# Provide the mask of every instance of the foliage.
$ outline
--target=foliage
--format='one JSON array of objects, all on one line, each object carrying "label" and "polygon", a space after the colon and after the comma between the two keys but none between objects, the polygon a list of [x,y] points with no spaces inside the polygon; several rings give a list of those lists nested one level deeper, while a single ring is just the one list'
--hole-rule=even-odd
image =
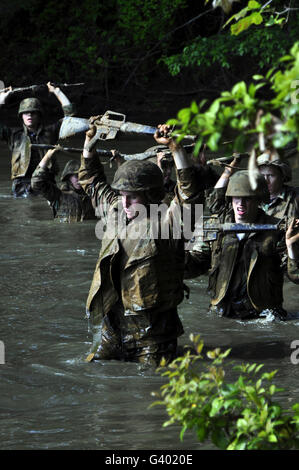
[{"label": "foliage", "polygon": [[273,4],[271,0],[263,5],[255,0],[249,0],[244,8],[240,4],[238,13],[231,14],[232,8],[235,4],[233,0],[206,0],[206,4],[212,3],[214,8],[220,7],[225,11],[224,22],[219,21],[219,29],[212,34],[203,34],[200,29],[200,34],[183,44],[181,49],[175,54],[166,54],[161,57],[160,61],[166,65],[171,75],[175,76],[181,73],[186,69],[198,68],[198,74],[204,77],[204,73],[217,74],[221,75],[221,70],[225,69],[230,75],[239,76],[246,80],[248,71],[252,74],[260,73],[259,69],[265,70],[270,66],[277,65],[280,56],[284,55],[298,38],[298,31],[297,26],[299,18],[298,9],[291,9],[285,8],[284,3],[278,0]]},{"label": "foliage", "polygon": [[[224,67],[227,75],[231,73],[246,79],[248,72],[248,59],[258,67],[268,67],[276,62],[279,56],[284,55],[296,38],[296,12],[292,12],[286,22],[278,27],[279,20],[271,20],[269,7],[249,10],[256,2],[250,1],[244,8],[244,1],[221,0],[189,2],[185,0],[113,0],[102,2],[73,0],[73,2],[48,0],[12,0],[1,7],[0,25],[1,29],[0,45],[2,53],[0,58],[1,80],[14,86],[31,83],[32,77],[39,81],[94,81],[105,89],[125,87],[127,83],[142,86],[151,82],[155,73],[159,84],[161,77],[168,79],[167,72],[182,76],[185,72],[189,80],[189,68],[195,71],[194,76],[210,83],[210,76],[222,76]],[[263,22],[235,36],[229,34],[229,27],[236,27],[240,21],[261,10]],[[263,27],[272,22],[277,25],[271,29]],[[231,21],[223,30],[223,25],[229,21],[231,14]],[[283,1],[277,0],[276,4],[283,5]],[[238,20],[237,14],[244,16]]]},{"label": "foliage", "polygon": [[193,40],[191,44],[185,46],[181,52],[177,54],[169,56],[163,56],[161,59],[167,66],[171,75],[175,76],[182,72],[184,68],[191,67],[198,67],[199,71],[208,69],[212,67],[223,68],[228,70],[232,70],[236,73],[240,73],[241,66],[240,63],[233,64],[238,60],[249,58],[252,63],[251,72],[257,72],[261,69],[277,64],[280,57],[285,54],[297,36],[295,30],[291,30],[287,36],[280,27],[274,27],[271,29],[258,29],[243,32],[240,36],[236,37],[227,32],[209,37],[199,37]]},{"label": "foliage", "polygon": [[[275,394],[282,391],[272,382],[277,371],[261,373],[264,364],[245,364],[239,365],[225,364],[225,360],[231,350],[221,352],[219,348],[207,353],[207,361],[203,356],[203,343],[198,336],[190,335],[194,344],[195,352],[186,351],[185,355],[176,359],[166,367],[159,367],[162,376],[167,378],[168,382],[161,387],[161,392],[152,394],[160,398],[150,406],[161,405],[165,407],[170,419],[164,423],[164,427],[177,423],[181,426],[180,437],[182,441],[186,430],[193,430],[201,443],[210,439],[217,448],[229,450],[274,450],[299,448],[299,403],[293,405],[291,410],[285,410],[274,398]],[[234,382],[226,383],[226,370],[229,366],[229,371],[233,370],[240,374]]]},{"label": "foliage", "polygon": [[[256,149],[263,151],[267,149],[272,150],[282,148],[291,141],[297,141],[299,146],[299,102],[296,91],[298,87],[299,67],[299,41],[292,48],[289,55],[280,58],[280,68],[270,69],[266,76],[259,75],[253,76],[254,81],[248,86],[244,81],[236,83],[230,91],[225,91],[207,107],[204,100],[199,104],[193,102],[190,107],[180,110],[176,119],[169,120],[169,124],[177,126],[176,133],[182,134],[180,138],[187,134],[193,134],[198,135],[196,150],[198,150],[204,141],[211,150],[216,151],[224,140],[229,136],[231,142],[226,146],[228,152]],[[258,92],[261,88],[263,93]]]},{"label": "foliage", "polygon": [[[72,77],[81,78],[96,78],[102,80],[106,78],[108,68],[110,77],[114,76],[116,71],[121,71],[122,75],[144,57],[171,29],[180,13],[186,6],[186,0],[175,0],[170,3],[165,0],[109,0],[105,2],[84,1],[74,0],[73,2],[49,0],[45,2],[38,0],[27,0],[23,2],[13,0],[11,5],[0,19],[2,34],[0,45],[3,52],[0,58],[0,65],[6,76],[1,77],[7,84],[11,79],[7,65],[7,57],[14,57],[16,49],[21,52],[15,64],[32,71],[37,70],[40,75],[45,75],[54,80],[68,80]],[[160,50],[166,48],[172,38],[166,37],[160,45]],[[152,61],[149,57],[148,67],[152,67]],[[10,35],[13,29],[14,35]]]},{"label": "foliage", "polygon": [[248,5],[236,14],[232,15],[229,19],[224,26],[225,27],[233,21],[237,22],[231,26],[230,30],[232,35],[237,35],[248,28],[253,25],[259,25],[264,22],[265,26],[270,26],[277,25],[281,26],[286,22],[286,17],[282,16],[280,12],[276,12],[276,11],[272,5],[272,1],[268,2],[264,6],[255,0],[249,0]]},{"label": "foliage", "polygon": [[121,35],[118,33],[118,42],[121,40],[125,45],[142,44],[145,48],[149,43],[151,44],[164,38],[166,32],[174,26],[175,16],[175,12],[186,6],[186,0],[173,0],[171,3],[166,0],[161,0],[158,2],[155,0],[135,0],[133,3],[126,0],[118,0],[117,4],[118,8],[117,31],[121,31]]}]

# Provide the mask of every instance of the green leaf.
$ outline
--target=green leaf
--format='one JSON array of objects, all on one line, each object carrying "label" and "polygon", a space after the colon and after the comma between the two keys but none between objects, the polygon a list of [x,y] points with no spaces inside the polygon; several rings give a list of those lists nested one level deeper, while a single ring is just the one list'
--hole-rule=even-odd
[{"label": "green leaf", "polygon": [[250,0],[248,4],[248,9],[250,10],[254,9],[258,9],[261,8],[262,5],[258,2],[254,0]]},{"label": "green leaf", "polygon": [[197,103],[193,101],[191,105],[191,111],[195,114],[196,114],[200,111],[199,110]]},{"label": "green leaf", "polygon": [[261,14],[257,12],[256,12],[242,19],[237,23],[236,24],[231,26],[231,33],[234,35],[238,35],[243,31],[247,29],[253,24],[259,25],[263,22],[263,18]]}]

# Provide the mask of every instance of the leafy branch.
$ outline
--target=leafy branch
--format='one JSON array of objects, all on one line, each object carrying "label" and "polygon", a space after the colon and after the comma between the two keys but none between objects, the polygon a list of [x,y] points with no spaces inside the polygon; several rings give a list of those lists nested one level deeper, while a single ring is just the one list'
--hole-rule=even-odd
[{"label": "leafy branch", "polygon": [[[282,391],[272,382],[277,371],[262,372],[263,364],[245,364],[237,365],[232,368],[232,364],[224,364],[230,350],[223,352],[218,348],[207,353],[207,360],[203,355],[203,349],[204,345],[199,336],[190,335],[194,346],[194,352],[188,350],[184,356],[178,358],[166,367],[162,365],[158,370],[162,376],[167,378],[168,382],[161,387],[161,392],[151,394],[159,399],[150,406],[160,405],[165,407],[170,418],[163,424],[164,428],[177,422],[181,427],[180,437],[182,441],[186,431],[191,430],[195,433],[199,441],[203,442],[209,439],[220,449],[233,450],[271,450],[299,448],[299,403],[294,404],[291,410],[284,410],[280,404],[274,399],[274,395]],[[233,382],[226,383],[226,370],[227,366],[241,375]]]},{"label": "leafy branch", "polygon": [[[253,25],[259,25],[263,22],[265,26],[270,26],[277,25],[281,26],[288,21],[289,11],[299,10],[298,9],[289,7],[278,13],[272,5],[272,0],[267,1],[264,5],[255,0],[249,0],[248,5],[237,13],[231,16],[228,21],[224,24],[224,28],[232,22],[234,22],[234,24],[230,26],[231,34],[237,35],[248,28]],[[234,1],[240,1],[238,0],[213,0],[214,8],[221,6],[226,14],[230,12]],[[281,16],[286,14],[288,12],[288,16]]]},{"label": "leafy branch", "polygon": [[[213,151],[218,150],[224,140],[229,139],[230,143],[226,147],[229,153],[235,151],[242,152],[257,149],[261,152],[268,150],[272,152],[282,148],[291,141],[296,141],[299,149],[299,101],[296,90],[299,84],[298,80],[299,74],[299,41],[292,48],[289,55],[282,57],[278,68],[269,70],[266,76],[260,75],[253,76],[253,81],[248,85],[243,81],[236,83],[231,90],[222,92],[219,98],[215,99],[209,106],[205,99],[199,103],[193,102],[190,106],[179,111],[176,119],[172,119],[167,122],[176,127],[176,133],[180,134],[180,140],[187,134],[194,134],[198,135],[195,151],[196,153],[204,142]],[[271,99],[265,99],[266,95],[271,95]]]}]

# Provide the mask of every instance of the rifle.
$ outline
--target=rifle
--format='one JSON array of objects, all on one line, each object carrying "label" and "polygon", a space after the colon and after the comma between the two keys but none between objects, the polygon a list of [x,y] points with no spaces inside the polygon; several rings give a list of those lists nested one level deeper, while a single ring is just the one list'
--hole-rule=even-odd
[{"label": "rifle", "polygon": [[[127,161],[130,160],[143,160],[156,157],[158,152],[163,152],[165,158],[173,156],[166,146],[160,146],[156,146],[149,149],[144,152],[135,154],[126,154],[118,153],[120,157]],[[75,153],[83,153],[83,148],[62,147],[53,145],[45,144],[31,144],[30,147],[39,149],[38,148],[46,150],[58,148],[57,149],[64,152]],[[95,149],[96,153],[100,156],[109,157],[111,162],[115,157],[111,150],[99,149]],[[185,145],[184,147],[187,153],[193,152],[194,147],[193,143],[189,145]]]},{"label": "rifle", "polygon": [[244,223],[232,223],[228,222],[222,223],[215,217],[207,217],[203,216],[201,221],[202,225],[200,227],[198,231],[200,240],[205,241],[212,241],[217,240],[220,233],[251,233],[265,231],[278,231],[284,229],[286,224],[283,218],[275,224],[266,224]]},{"label": "rifle", "polygon": [[[208,165],[223,166],[229,166],[229,165],[236,157],[237,161],[239,161],[245,158],[248,158],[250,154],[246,153],[234,153],[230,156],[226,157],[222,157],[214,159],[211,159],[206,162]],[[237,170],[237,167],[233,167],[236,168]]]},{"label": "rifle", "polygon": [[[93,122],[96,127],[96,133],[89,143],[89,149],[91,149],[98,140],[110,140],[115,138],[118,132],[150,135],[154,135],[157,129],[156,127],[130,122],[126,122],[126,117],[124,114],[108,110],[96,120]],[[90,122],[88,119],[66,116],[63,119],[60,129],[59,138],[62,139],[72,136],[80,132],[86,132],[90,127]],[[189,135],[184,138],[194,140],[198,137]]]},{"label": "rifle", "polygon": [[[40,84],[38,85],[33,85],[25,87],[20,87],[12,88],[11,92],[9,93],[25,92],[29,91],[34,92],[36,92],[48,86],[45,84]],[[70,84],[66,83],[54,84],[56,83],[50,83],[55,87],[63,88],[66,87],[81,86],[85,84],[83,83],[74,83]],[[0,92],[1,92],[5,89],[1,89]]]}]

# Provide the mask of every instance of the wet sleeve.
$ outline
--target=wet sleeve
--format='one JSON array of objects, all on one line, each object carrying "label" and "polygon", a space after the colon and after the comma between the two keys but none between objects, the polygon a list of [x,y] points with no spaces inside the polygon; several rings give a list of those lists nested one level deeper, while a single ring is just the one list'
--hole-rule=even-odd
[{"label": "wet sleeve", "polygon": [[207,193],[206,204],[211,214],[221,214],[225,211],[226,205],[226,201],[225,197],[226,187],[224,188],[215,188]]},{"label": "wet sleeve", "polygon": [[107,214],[109,206],[117,200],[117,194],[107,182],[103,166],[97,154],[90,158],[84,158],[82,153],[81,158],[81,165],[78,174],[79,181],[82,187],[91,200],[98,217],[103,217]]},{"label": "wet sleeve", "polygon": [[204,193],[198,180],[195,169],[192,167],[176,170],[177,178],[177,185],[175,189],[176,198],[177,198],[180,204],[195,202],[203,204],[204,200]]},{"label": "wet sleeve", "polygon": [[38,166],[35,170],[32,175],[31,182],[32,189],[41,193],[45,199],[47,199],[51,204],[51,205],[57,209],[60,203],[62,192],[57,186],[53,179],[53,175],[48,168],[42,168]]},{"label": "wet sleeve", "polygon": [[204,193],[201,188],[195,171],[194,166],[177,170],[177,184],[174,191],[175,195],[169,206],[168,215],[174,239],[178,239],[181,237],[185,240],[189,240],[193,237],[194,233],[193,233],[198,219],[203,215]]},{"label": "wet sleeve", "polygon": [[64,116],[75,116],[76,112],[76,107],[74,103],[70,103],[69,105],[63,106],[62,107],[62,111],[63,109]]}]

